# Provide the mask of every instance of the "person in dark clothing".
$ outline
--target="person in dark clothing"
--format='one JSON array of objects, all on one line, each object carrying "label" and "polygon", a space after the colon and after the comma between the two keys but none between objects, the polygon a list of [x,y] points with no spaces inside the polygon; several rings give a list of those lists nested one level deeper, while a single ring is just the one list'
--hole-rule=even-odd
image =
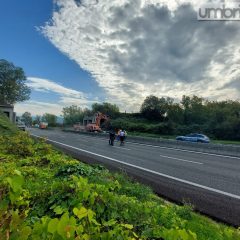
[{"label": "person in dark clothing", "polygon": [[114,145],[115,135],[116,135],[114,130],[110,130],[109,133],[109,145],[113,145],[112,146]]}]

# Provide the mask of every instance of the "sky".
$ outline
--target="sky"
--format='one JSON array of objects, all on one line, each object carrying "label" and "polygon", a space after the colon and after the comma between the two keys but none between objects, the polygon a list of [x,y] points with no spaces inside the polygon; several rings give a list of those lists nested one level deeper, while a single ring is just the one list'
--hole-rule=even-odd
[{"label": "sky", "polygon": [[0,58],[5,59],[23,68],[27,77],[27,84],[32,91],[30,100],[16,105],[15,109],[19,115],[29,110],[33,115],[39,114],[50,113],[61,115],[62,108],[72,105],[77,105],[83,108],[89,107],[95,102],[108,102],[117,104],[122,111],[136,112],[145,98],[150,95],[155,95],[159,97],[171,97],[179,101],[183,95],[196,95],[212,100],[240,100],[240,81],[239,77],[240,67],[240,21],[197,21],[198,6],[208,1],[164,0],[64,0],[22,0],[0,0]]}]

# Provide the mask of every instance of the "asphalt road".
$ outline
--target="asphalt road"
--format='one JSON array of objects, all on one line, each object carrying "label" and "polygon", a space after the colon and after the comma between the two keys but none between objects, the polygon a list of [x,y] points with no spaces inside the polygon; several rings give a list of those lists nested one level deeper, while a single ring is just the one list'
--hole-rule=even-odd
[{"label": "asphalt road", "polygon": [[51,130],[30,129],[32,136],[47,137],[49,142],[75,157],[89,163],[101,163],[113,169],[123,169],[130,175],[144,183],[151,185],[158,194],[176,202],[188,202],[194,205],[196,210],[201,212],[223,222],[236,226],[240,226],[240,158],[237,157],[225,156],[188,151],[156,146],[126,142],[125,146],[120,146],[116,141],[114,147],[108,145],[107,139],[84,135]]}]

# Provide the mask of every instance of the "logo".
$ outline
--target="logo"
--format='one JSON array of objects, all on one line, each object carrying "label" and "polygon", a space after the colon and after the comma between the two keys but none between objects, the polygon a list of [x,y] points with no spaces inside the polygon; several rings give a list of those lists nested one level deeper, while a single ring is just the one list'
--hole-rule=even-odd
[{"label": "logo", "polygon": [[224,3],[212,4],[205,4],[201,6],[198,10],[198,20],[201,21],[240,21],[240,3],[238,2],[232,2],[226,3],[228,2],[222,2]]}]

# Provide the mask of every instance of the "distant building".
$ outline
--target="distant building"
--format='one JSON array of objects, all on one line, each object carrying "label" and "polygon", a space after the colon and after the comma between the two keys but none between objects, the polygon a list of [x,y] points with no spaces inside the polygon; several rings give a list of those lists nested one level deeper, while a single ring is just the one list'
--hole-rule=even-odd
[{"label": "distant building", "polygon": [[0,110],[8,117],[11,122],[15,123],[16,121],[16,113],[14,111],[14,106],[9,104],[0,104]]}]

